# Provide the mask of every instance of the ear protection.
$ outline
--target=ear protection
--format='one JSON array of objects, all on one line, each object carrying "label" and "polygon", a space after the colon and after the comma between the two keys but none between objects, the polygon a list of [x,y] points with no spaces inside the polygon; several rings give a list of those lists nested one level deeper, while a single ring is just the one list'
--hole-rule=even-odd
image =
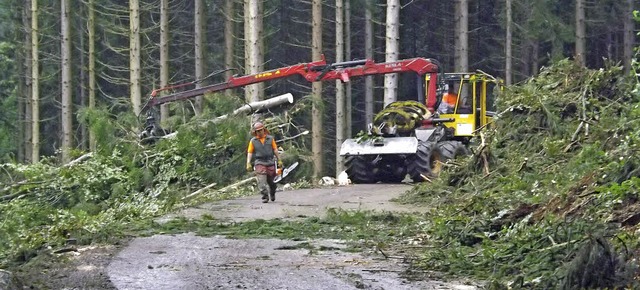
[{"label": "ear protection", "polygon": [[260,130],[264,130],[265,134],[266,135],[270,133],[266,127],[260,122],[256,122],[252,127],[250,132],[252,136],[257,137],[257,131]]}]

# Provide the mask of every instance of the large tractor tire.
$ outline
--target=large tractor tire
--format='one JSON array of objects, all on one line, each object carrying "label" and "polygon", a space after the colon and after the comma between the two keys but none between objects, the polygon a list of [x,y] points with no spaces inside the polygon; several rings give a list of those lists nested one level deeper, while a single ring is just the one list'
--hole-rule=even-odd
[{"label": "large tractor tire", "polygon": [[345,166],[346,164],[346,172],[353,183],[375,183],[377,170],[373,164],[371,156],[350,156],[346,158]]},{"label": "large tractor tire", "polygon": [[434,151],[438,151],[438,155],[432,158],[432,168],[431,172],[434,177],[438,176],[442,170],[443,164],[450,160],[455,159],[459,157],[468,155],[469,151],[463,143],[459,141],[447,140],[449,141],[442,141],[437,143]]},{"label": "large tractor tire", "polygon": [[407,171],[414,182],[420,182],[425,181],[425,178],[435,178],[440,169],[440,164],[439,160],[442,158],[438,148],[435,142],[431,142],[419,141],[416,153],[407,159]]},{"label": "large tractor tire", "polygon": [[378,180],[384,183],[399,183],[403,181],[406,176],[407,172],[405,165],[405,158],[401,155],[396,156],[388,156],[385,160],[383,164],[378,167],[377,176],[377,180]]},{"label": "large tractor tire", "polygon": [[441,154],[443,158],[443,162],[460,157],[469,155],[469,150],[462,142],[449,140],[449,141],[438,142],[437,145]]}]

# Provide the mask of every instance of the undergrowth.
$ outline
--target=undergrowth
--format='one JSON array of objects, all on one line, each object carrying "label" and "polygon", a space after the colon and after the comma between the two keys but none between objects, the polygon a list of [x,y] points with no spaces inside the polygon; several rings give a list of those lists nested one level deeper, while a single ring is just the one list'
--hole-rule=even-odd
[{"label": "undergrowth", "polygon": [[239,223],[231,223],[227,221],[217,220],[209,215],[198,219],[177,218],[164,223],[158,223],[152,220],[148,220],[128,229],[133,233],[144,236],[158,234],[173,234],[193,232],[201,236],[223,235],[229,238],[276,238],[303,241],[310,239],[339,239],[348,242],[351,251],[372,250],[393,252],[396,245],[410,244],[416,237],[420,236],[426,218],[422,215],[412,214],[402,214],[387,212],[359,211],[348,211],[330,208],[324,218],[315,217],[299,218],[294,220],[284,219],[265,220],[261,219]]},{"label": "undergrowth", "polygon": [[[244,168],[247,143],[249,139],[249,118],[245,116],[230,117],[220,122],[201,125],[203,121],[225,114],[242,105],[238,99],[218,95],[213,98],[206,98],[207,104],[204,114],[197,117],[181,116],[191,121],[181,124],[176,120],[169,120],[180,133],[173,139],[163,139],[149,146],[139,145],[138,135],[125,128],[141,127],[129,113],[113,115],[104,110],[83,112],[98,138],[98,150],[91,154],[76,152],[81,161],[61,166],[55,158],[45,158],[37,164],[27,165],[8,163],[0,165],[0,268],[26,262],[40,252],[54,250],[69,244],[87,244],[121,237],[130,225],[199,202],[252,194],[252,187],[243,186],[222,192],[217,190],[227,185],[251,177]],[[263,118],[277,139],[296,132],[291,120],[296,114],[290,114],[285,118],[277,114],[264,114]],[[284,156],[287,164],[306,158],[308,154],[304,140],[296,139],[279,144],[289,150]],[[305,100],[301,100],[290,111],[306,114]],[[212,183],[216,184],[212,189],[187,199],[188,195]],[[303,163],[300,172],[311,165]]]},{"label": "undergrowth", "polygon": [[484,133],[487,148],[473,147],[474,153],[465,163],[456,165],[433,183],[419,185],[408,195],[404,197],[406,201],[426,203],[434,207],[424,227],[430,238],[419,265],[424,269],[441,271],[457,276],[468,276],[487,281],[490,288],[582,289],[589,288],[638,287],[638,238],[640,179],[640,95],[637,89],[637,80],[623,75],[620,67],[613,66],[598,70],[588,70],[566,60],[541,71],[540,75],[522,84],[506,88],[497,103],[499,114],[492,127]]}]

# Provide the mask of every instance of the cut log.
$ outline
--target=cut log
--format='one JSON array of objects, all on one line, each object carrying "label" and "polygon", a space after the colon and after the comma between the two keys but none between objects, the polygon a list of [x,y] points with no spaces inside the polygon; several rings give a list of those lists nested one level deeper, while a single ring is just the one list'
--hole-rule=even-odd
[{"label": "cut log", "polygon": [[[231,116],[242,114],[254,113],[259,112],[264,110],[282,105],[288,103],[293,103],[294,99],[291,93],[281,95],[266,100],[253,102],[245,105],[233,111],[232,113],[220,116],[214,119],[206,121],[201,124],[202,126],[206,125],[210,123],[216,123],[221,121]],[[171,139],[176,137],[178,132],[177,131],[166,135],[160,138],[167,138]]]},{"label": "cut log", "polygon": [[248,183],[256,180],[256,178],[255,177],[252,177],[245,179],[235,183],[227,186],[217,191],[222,192],[224,192],[228,190],[237,188],[238,187]]},{"label": "cut log", "polygon": [[183,200],[188,199],[192,197],[202,193],[216,185],[218,184],[216,183],[212,183],[186,196],[181,199]]}]

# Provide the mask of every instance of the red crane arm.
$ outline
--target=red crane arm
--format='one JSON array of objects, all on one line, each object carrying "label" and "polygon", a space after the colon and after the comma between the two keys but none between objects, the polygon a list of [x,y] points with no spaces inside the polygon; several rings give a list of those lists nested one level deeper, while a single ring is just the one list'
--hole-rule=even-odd
[{"label": "red crane arm", "polygon": [[[267,81],[289,77],[295,75],[300,75],[310,82],[334,80],[341,80],[347,83],[353,77],[393,73],[408,72],[412,71],[422,76],[428,73],[437,74],[440,68],[432,60],[423,58],[415,58],[385,63],[376,63],[372,60],[357,60],[327,65],[323,55],[321,60],[308,63],[303,63],[271,70],[255,74],[236,77],[232,77],[225,82],[174,93],[164,96],[156,96],[161,91],[177,88],[195,84],[194,82],[166,87],[153,91],[150,98],[142,110],[143,112],[150,108],[161,104],[190,98],[208,93],[221,91]],[[432,109],[435,103],[436,82],[429,82],[427,107]],[[434,75],[430,78],[434,81],[438,77]]]},{"label": "red crane arm", "polygon": [[152,91],[150,99],[143,110],[165,103],[182,100],[206,94],[249,85],[266,81],[288,77],[295,75],[300,75],[304,76],[310,67],[326,66],[326,62],[323,56],[322,60],[309,63],[303,63],[280,68],[251,75],[247,75],[238,77],[234,76],[230,78],[225,82],[174,93],[164,96],[157,96],[159,92],[170,89],[173,89],[195,84],[193,82],[161,88]]}]

